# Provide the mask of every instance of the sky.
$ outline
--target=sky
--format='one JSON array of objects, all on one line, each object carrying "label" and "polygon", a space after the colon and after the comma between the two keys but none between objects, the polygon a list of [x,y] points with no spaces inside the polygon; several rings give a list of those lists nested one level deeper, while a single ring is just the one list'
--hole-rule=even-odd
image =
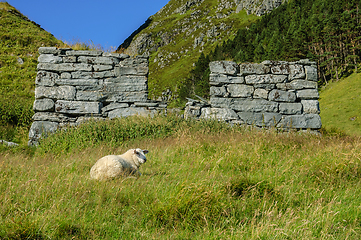
[{"label": "sky", "polygon": [[157,12],[170,1],[168,0],[7,0],[8,3],[17,9],[24,15],[41,26],[45,30],[53,34],[56,38],[69,43],[82,42],[98,45],[99,44],[106,50],[111,50],[112,47],[116,49],[119,45],[145,22],[149,17]]}]

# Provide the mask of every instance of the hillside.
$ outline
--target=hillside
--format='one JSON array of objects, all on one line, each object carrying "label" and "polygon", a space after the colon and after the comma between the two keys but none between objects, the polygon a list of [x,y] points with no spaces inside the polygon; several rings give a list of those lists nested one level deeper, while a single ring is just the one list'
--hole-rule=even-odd
[{"label": "hillside", "polygon": [[361,75],[359,72],[337,82],[332,82],[320,91],[320,103],[322,123],[328,131],[342,131],[349,135],[361,136]]},{"label": "hillside", "polygon": [[117,51],[124,51],[130,55],[143,54],[150,54],[150,63],[149,86],[150,96],[157,98],[163,94],[161,93],[169,88],[173,93],[173,98],[179,97],[180,89],[184,84],[185,79],[189,77],[189,71],[202,53],[208,53],[224,41],[232,38],[240,28],[245,28],[259,18],[255,15],[261,15],[266,13],[279,6],[283,1],[278,0],[268,1],[255,1],[213,0],[209,1],[199,0],[170,0],[168,4],[162,8],[159,12],[152,16],[119,47]]},{"label": "hillside", "polygon": [[28,128],[33,114],[32,110],[32,106],[34,99],[34,87],[38,54],[38,48],[41,46],[53,46],[62,43],[51,34],[42,29],[39,25],[33,22],[23,15],[16,9],[5,2],[0,2],[0,96],[0,139],[20,142],[19,137],[26,137],[27,128]]}]

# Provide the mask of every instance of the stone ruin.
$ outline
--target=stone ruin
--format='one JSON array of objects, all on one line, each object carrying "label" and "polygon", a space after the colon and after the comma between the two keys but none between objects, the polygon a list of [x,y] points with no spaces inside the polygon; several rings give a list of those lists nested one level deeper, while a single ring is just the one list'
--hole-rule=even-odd
[{"label": "stone ruin", "polygon": [[132,115],[150,115],[166,111],[167,107],[166,103],[148,100],[148,57],[142,56],[131,57],[125,54],[109,53],[98,51],[75,51],[71,49],[60,49],[53,47],[39,47],[38,70],[36,79],[35,98],[33,109],[35,113],[33,117],[34,121],[29,132],[29,145],[37,145],[42,134],[55,131],[61,127],[76,125],[92,118],[98,120],[107,118],[126,117]]},{"label": "stone ruin", "polygon": [[317,67],[316,63],[306,59],[295,62],[273,61],[265,61],[259,64],[255,63],[247,63],[239,64],[229,61],[216,61],[210,63],[210,101],[203,99],[199,101],[190,99],[186,106],[185,113],[185,118],[211,119],[210,118],[226,121],[233,124],[248,125],[259,127],[290,129],[306,129],[317,130],[321,128],[321,119],[319,115],[320,111],[318,99],[319,95],[317,87]]}]

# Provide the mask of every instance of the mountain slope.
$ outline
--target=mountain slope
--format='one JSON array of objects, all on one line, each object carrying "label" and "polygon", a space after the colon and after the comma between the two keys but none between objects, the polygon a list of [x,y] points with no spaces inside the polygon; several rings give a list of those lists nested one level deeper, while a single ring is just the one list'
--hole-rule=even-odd
[{"label": "mountain slope", "polygon": [[150,54],[150,65],[149,86],[150,96],[156,98],[160,96],[164,90],[169,89],[174,93],[172,98],[177,98],[179,94],[179,89],[185,80],[189,75],[189,71],[202,53],[208,53],[219,44],[231,38],[237,33],[238,29],[248,26],[259,17],[248,13],[255,13],[260,15],[270,11],[282,3],[280,0],[258,0],[260,1],[248,0],[237,1],[231,0],[210,0],[206,1],[202,0],[170,0],[169,3],[158,12],[152,16],[117,49],[122,50],[131,55],[144,54]]},{"label": "mountain slope", "polygon": [[31,21],[17,10],[6,2],[0,2],[0,97],[0,139],[16,141],[19,141],[16,136],[19,131],[19,127],[28,127],[30,123],[32,114],[32,106],[34,99],[34,84],[37,70],[36,70],[38,54],[38,48],[41,46],[53,46],[62,43],[51,34],[42,29],[39,25]]}]

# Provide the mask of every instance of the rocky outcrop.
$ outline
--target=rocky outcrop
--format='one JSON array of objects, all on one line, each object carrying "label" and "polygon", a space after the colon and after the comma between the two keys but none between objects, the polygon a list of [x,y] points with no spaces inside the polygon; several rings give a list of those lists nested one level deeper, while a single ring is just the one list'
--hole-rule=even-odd
[{"label": "rocky outcrop", "polygon": [[261,16],[272,11],[274,9],[278,7],[283,3],[289,1],[287,0],[237,0],[238,4],[237,7],[236,12],[240,12],[242,10],[246,10],[248,15],[249,14],[253,14],[259,16]]},{"label": "rocky outcrop", "polygon": [[301,60],[296,62],[283,62],[265,61],[260,64],[250,64],[252,63],[239,64],[229,61],[218,61],[209,63],[211,72],[210,77],[210,102],[192,100],[187,103],[185,113],[185,118],[194,118],[217,119],[236,124],[247,125],[251,125],[259,127],[268,127],[302,129],[320,129],[321,125],[320,110],[318,100],[319,96],[317,88],[317,70],[316,63],[305,60]]},{"label": "rocky outcrop", "polygon": [[35,82],[35,98],[33,109],[35,113],[33,117],[34,121],[29,132],[29,145],[36,145],[40,137],[44,137],[47,133],[55,132],[58,128],[70,125],[73,126],[90,119],[101,120],[107,118],[126,117],[132,115],[152,115],[165,110],[167,105],[161,102],[152,101],[148,100],[148,57],[144,56],[131,57],[125,54],[109,53],[98,51],[75,51],[71,49],[58,49],[54,47],[40,47],[39,51],[40,55],[38,59],[38,73]]}]

